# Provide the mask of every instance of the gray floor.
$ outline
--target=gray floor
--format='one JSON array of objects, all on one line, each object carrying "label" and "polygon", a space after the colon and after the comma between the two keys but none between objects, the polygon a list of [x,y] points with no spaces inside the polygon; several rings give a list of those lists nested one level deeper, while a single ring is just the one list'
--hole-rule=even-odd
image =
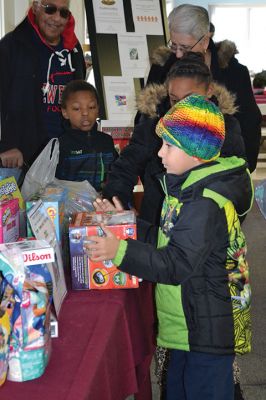
[{"label": "gray floor", "polygon": [[[243,390],[245,400],[266,400],[266,249],[266,221],[258,209],[255,201],[253,207],[243,224],[243,229],[246,235],[248,250],[248,259],[250,268],[252,291],[252,323],[253,337],[252,351],[250,354],[237,358],[241,369],[241,386]],[[159,400],[159,391],[154,374],[154,367],[152,364],[151,372],[153,395],[153,400]],[[126,400],[133,400],[135,396],[131,396]],[[262,178],[265,176],[257,175],[256,178]],[[260,181],[256,180],[255,185]]]},{"label": "gray floor", "polygon": [[248,247],[248,257],[251,275],[252,295],[252,319],[253,343],[252,352],[245,356],[238,358],[239,364],[241,368],[241,385],[243,389],[245,400],[266,400],[266,250],[266,221],[255,203],[251,211],[244,222],[243,229],[246,235]]}]

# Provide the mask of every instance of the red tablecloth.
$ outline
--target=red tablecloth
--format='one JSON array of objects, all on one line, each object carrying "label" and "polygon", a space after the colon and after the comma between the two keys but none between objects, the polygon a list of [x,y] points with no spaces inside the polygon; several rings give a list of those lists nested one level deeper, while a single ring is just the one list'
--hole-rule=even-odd
[{"label": "red tablecloth", "polygon": [[139,400],[151,400],[151,390],[149,369],[154,349],[154,339],[153,335],[154,317],[152,285],[146,282],[142,282],[139,289],[135,289],[91,291],[70,291],[67,296],[60,311],[59,324],[59,338],[52,339],[52,352],[51,359],[43,376],[35,380],[21,383],[7,381],[0,390],[0,400],[45,400],[124,400],[130,394],[137,393],[135,398]]}]

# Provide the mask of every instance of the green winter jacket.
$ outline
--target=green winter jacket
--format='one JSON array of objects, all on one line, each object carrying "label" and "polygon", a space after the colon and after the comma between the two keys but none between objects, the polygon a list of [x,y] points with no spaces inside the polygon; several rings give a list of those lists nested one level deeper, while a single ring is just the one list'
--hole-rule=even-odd
[{"label": "green winter jacket", "polygon": [[252,185],[245,161],[236,157],[220,159],[197,167],[181,176],[167,174],[163,183],[166,195],[161,214],[161,223],[158,235],[158,250],[153,246],[154,228],[140,222],[139,237],[149,243],[130,240],[121,242],[118,254],[114,261],[121,270],[159,284],[156,288],[156,302],[159,324],[158,345],[169,348],[220,354],[247,353],[250,349],[250,291],[245,239],[240,227],[238,216],[248,211],[252,202]]}]

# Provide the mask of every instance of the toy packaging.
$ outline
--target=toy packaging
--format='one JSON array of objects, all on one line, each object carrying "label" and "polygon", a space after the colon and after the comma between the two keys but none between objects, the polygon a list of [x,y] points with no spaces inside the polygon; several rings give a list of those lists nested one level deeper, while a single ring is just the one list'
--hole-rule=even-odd
[{"label": "toy packaging", "polygon": [[12,198],[14,199],[0,201],[0,243],[5,243],[12,242],[16,241],[19,237],[19,202],[17,198]]},{"label": "toy packaging", "polygon": [[85,244],[90,240],[90,236],[95,235],[103,236],[104,233],[100,226],[103,221],[113,233],[118,237],[122,239],[128,239],[126,238],[136,239],[136,225],[134,212],[130,211],[122,211],[120,212],[115,212],[101,213],[97,212],[85,213],[77,213],[74,217],[69,229],[70,255],[71,265],[72,289],[108,289],[131,288],[137,288],[139,284],[138,278],[135,277],[118,270],[111,260],[100,262],[92,262],[87,255]]},{"label": "toy packaging", "polygon": [[8,356],[8,368],[7,379],[10,380],[20,382],[34,379],[42,375],[48,362],[51,350],[50,321],[50,307],[52,299],[52,279],[48,267],[48,262],[54,260],[54,255],[53,250],[46,242],[42,241],[29,240],[19,242],[0,245],[0,268],[3,278],[1,282],[0,301],[0,307],[8,314],[11,327],[11,331],[9,339]]},{"label": "toy packaging", "polygon": [[17,184],[16,180],[14,176],[12,176],[5,179],[1,180],[0,181],[0,201],[5,200],[18,199],[19,205],[19,226],[20,232],[19,236],[23,237],[26,233],[25,226],[26,222],[25,213],[25,204],[20,191]]},{"label": "toy packaging", "polygon": [[8,366],[8,343],[10,332],[10,323],[9,316],[7,312],[7,311],[0,307],[0,387],[5,382],[7,374]]},{"label": "toy packaging", "polygon": [[[42,192],[34,195],[28,200],[26,202],[26,211],[29,211],[32,207],[32,206],[36,204],[37,200],[41,199],[44,205],[49,216],[55,227],[56,235],[59,243],[62,243],[63,234],[64,218],[65,203],[66,191],[62,188],[50,185],[45,188]],[[34,237],[28,218],[27,221],[27,237]]]},{"label": "toy packaging", "polygon": [[57,316],[59,315],[60,309],[65,296],[67,292],[62,255],[62,249],[58,242],[54,225],[51,220],[43,203],[40,198],[33,207],[27,212],[27,216],[30,222],[31,227],[33,232],[35,236],[38,240],[45,240],[53,248],[55,256],[54,260],[48,264],[49,270],[52,276],[53,286],[53,301]]},{"label": "toy packaging", "polygon": [[23,199],[21,193],[19,189],[16,181],[14,177],[13,176],[7,178],[0,181],[0,200],[7,200],[11,199],[16,198],[19,200],[19,206],[21,210],[24,210],[25,208],[24,200]]}]

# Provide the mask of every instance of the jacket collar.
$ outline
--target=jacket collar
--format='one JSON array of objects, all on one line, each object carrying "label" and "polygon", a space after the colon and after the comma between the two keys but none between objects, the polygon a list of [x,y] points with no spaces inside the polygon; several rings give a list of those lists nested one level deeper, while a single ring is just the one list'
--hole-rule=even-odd
[{"label": "jacket collar", "polygon": [[166,174],[165,178],[161,180],[165,194],[178,198],[182,202],[190,201],[200,196],[205,188],[212,190],[228,199],[232,201],[239,215],[246,213],[251,207],[253,200],[253,187],[251,178],[245,160],[235,157],[229,157],[225,158],[219,158],[216,160],[196,167],[179,176],[171,174]]},{"label": "jacket collar", "polygon": [[95,136],[97,133],[98,135],[98,126],[97,122],[96,122],[91,130],[86,132],[80,130],[74,129],[70,127],[69,120],[64,120],[63,125],[64,125],[65,133],[69,135],[73,135],[88,136]]}]

